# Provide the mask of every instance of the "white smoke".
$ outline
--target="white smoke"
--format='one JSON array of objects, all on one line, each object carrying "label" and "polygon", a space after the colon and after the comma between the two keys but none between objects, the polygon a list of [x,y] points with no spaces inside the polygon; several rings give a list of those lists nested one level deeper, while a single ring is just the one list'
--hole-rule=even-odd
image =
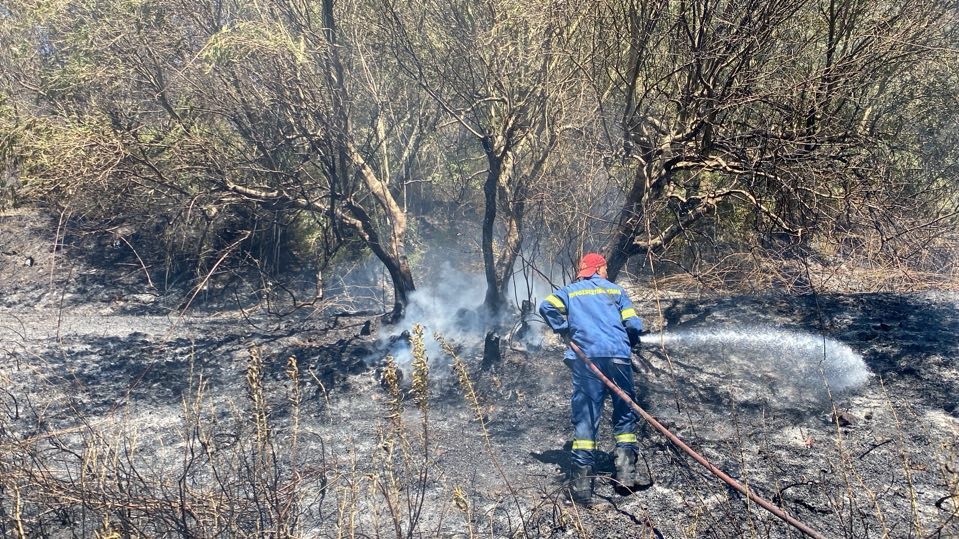
[{"label": "white smoke", "polygon": [[[407,336],[402,334],[411,330],[415,323],[423,326],[427,353],[432,377],[441,378],[449,373],[449,359],[432,336],[439,333],[447,341],[461,347],[461,357],[467,359],[481,355],[487,330],[495,325],[481,308],[488,288],[483,274],[460,271],[450,261],[446,261],[419,280],[417,290],[412,294],[403,321],[397,325],[383,327],[378,337],[381,352],[368,359],[367,363],[380,364],[390,354],[407,380],[411,369],[412,355]],[[552,286],[536,272],[517,269],[511,277],[507,294],[507,312],[499,321],[498,333],[503,342],[502,347],[509,346],[516,350],[536,350],[542,345],[545,328],[537,314],[538,303],[554,290]],[[524,300],[529,302],[528,310],[522,318],[521,307]]]},{"label": "white smoke", "polygon": [[477,310],[484,300],[486,288],[485,280],[482,275],[471,274],[456,270],[449,262],[445,262],[424,281],[420,281],[417,289],[411,296],[404,319],[398,324],[382,327],[379,336],[379,348],[385,352],[375,354],[368,362],[381,363],[387,355],[391,355],[407,381],[411,370],[412,354],[407,337],[402,334],[410,331],[414,325],[418,324],[424,327],[424,338],[432,378],[442,378],[448,375],[450,361],[433,336],[440,333],[447,341],[463,345],[465,353],[469,354],[481,349],[485,335],[486,321]]}]

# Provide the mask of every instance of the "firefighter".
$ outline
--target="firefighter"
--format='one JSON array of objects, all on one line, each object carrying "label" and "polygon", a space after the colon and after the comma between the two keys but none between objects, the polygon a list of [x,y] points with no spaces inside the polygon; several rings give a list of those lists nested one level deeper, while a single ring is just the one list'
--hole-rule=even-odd
[{"label": "firefighter", "polygon": [[[597,253],[588,253],[580,260],[577,277],[574,282],[550,295],[541,303],[539,311],[549,326],[567,342],[574,341],[602,372],[635,401],[633,378],[630,358],[633,347],[638,345],[643,326],[623,288],[607,280],[606,259]],[[606,395],[610,392],[599,378],[567,347],[563,361],[572,369],[572,397],[571,402],[574,437],[572,444],[571,497],[574,502],[586,505],[592,503],[592,476],[599,424]],[[613,406],[612,423],[616,446],[614,450],[617,482],[627,489],[649,481],[644,465],[642,473],[637,474],[638,445],[635,431],[637,418],[630,406],[616,395],[611,395]]]}]

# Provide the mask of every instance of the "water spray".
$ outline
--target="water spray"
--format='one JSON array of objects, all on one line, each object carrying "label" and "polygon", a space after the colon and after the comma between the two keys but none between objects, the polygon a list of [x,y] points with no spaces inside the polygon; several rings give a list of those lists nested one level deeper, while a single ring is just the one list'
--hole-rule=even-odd
[{"label": "water spray", "polygon": [[722,368],[736,377],[762,385],[772,378],[785,386],[781,389],[810,394],[818,393],[824,397],[825,381],[831,391],[841,391],[862,386],[872,375],[861,355],[846,344],[827,336],[760,325],[749,325],[736,327],[701,328],[641,336],[643,345],[659,345],[695,356],[721,359]]},{"label": "water spray", "polygon": [[584,353],[575,342],[569,341],[569,346],[574,352],[598,378],[654,428],[662,434],[675,445],[703,466],[711,473],[744,495],[749,499],[808,536],[817,539],[824,539],[824,536],[820,534],[805,524],[791,516],[783,510],[764,498],[756,494],[714,465],[704,457],[687,445],[635,402],[620,388],[602,373]]}]

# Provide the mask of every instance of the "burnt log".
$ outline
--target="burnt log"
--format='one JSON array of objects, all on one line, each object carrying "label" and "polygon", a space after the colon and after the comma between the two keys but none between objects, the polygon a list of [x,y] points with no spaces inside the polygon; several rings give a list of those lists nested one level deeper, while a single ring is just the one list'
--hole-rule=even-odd
[{"label": "burnt log", "polygon": [[485,337],[482,365],[483,370],[488,370],[497,364],[501,362],[502,358],[501,345],[501,339],[500,335],[493,331],[488,331]]}]

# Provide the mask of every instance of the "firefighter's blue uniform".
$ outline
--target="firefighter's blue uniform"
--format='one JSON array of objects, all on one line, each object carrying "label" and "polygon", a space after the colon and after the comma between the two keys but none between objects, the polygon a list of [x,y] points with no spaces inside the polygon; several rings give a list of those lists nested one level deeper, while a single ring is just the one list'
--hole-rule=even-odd
[{"label": "firefighter's blue uniform", "polygon": [[[642,323],[624,289],[597,274],[576,281],[548,296],[540,305],[539,312],[554,331],[576,343],[601,371],[621,388],[631,399],[635,400],[633,377],[630,361],[631,347],[638,342],[642,327]],[[572,369],[573,388],[572,397],[572,421],[574,429],[573,461],[580,466],[592,466],[599,424],[606,394],[611,394],[613,403],[612,423],[617,446],[637,450],[637,441],[635,432],[636,416],[629,405],[606,388],[604,384],[582,361],[578,360],[571,349],[567,349],[564,359]]]}]

